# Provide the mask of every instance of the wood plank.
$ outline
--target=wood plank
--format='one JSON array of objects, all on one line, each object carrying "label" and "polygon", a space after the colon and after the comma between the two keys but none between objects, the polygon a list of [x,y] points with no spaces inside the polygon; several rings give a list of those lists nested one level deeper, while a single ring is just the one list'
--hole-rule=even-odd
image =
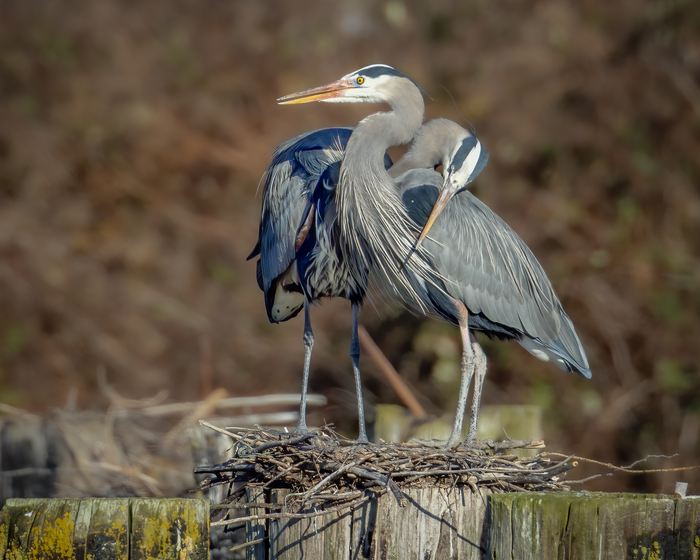
[{"label": "wood plank", "polygon": [[[256,541],[267,537],[267,523],[263,520],[246,521],[246,542]],[[269,543],[263,540],[246,548],[246,560],[266,560],[266,553]],[[265,489],[260,488],[246,490],[247,497],[246,501],[250,503],[256,502],[264,504],[267,500]],[[265,510],[252,508],[244,511],[246,516],[265,513]]]},{"label": "wood plank", "polygon": [[79,500],[57,499],[47,499],[37,509],[36,515],[27,542],[26,554],[30,558],[40,558],[48,560],[55,559],[75,559],[73,543],[75,524],[80,502]]},{"label": "wood plank", "polygon": [[0,528],[0,558],[25,558],[91,560],[106,558],[118,560],[154,558],[186,558],[194,560],[208,558],[209,548],[209,502],[205,500],[177,499],[66,499],[28,500],[17,499],[8,501],[3,509]]},{"label": "wood plank", "polygon": [[168,558],[209,559],[209,500],[185,499],[164,499],[144,498],[131,500],[131,529],[130,560],[145,560],[153,558]]},{"label": "wood plank", "polygon": [[[307,519],[291,519],[269,520],[270,560],[289,560],[301,557],[312,559],[320,558],[345,559],[411,558],[420,550],[421,557],[440,558],[458,557],[470,560],[480,560],[486,547],[484,525],[487,497],[459,489],[448,490],[430,487],[405,491],[406,506],[400,508],[393,494],[387,494],[368,502],[354,511],[347,510]],[[282,503],[289,490],[272,490],[271,502]],[[309,507],[303,511],[310,512],[314,509]]]},{"label": "wood plank", "polygon": [[22,558],[28,542],[31,528],[32,528],[36,515],[41,506],[43,500],[39,499],[8,499],[3,509],[2,518],[2,529],[0,529],[0,551],[2,554],[0,558]]},{"label": "wood plank", "polygon": [[367,560],[374,557],[374,541],[373,537],[376,527],[378,504],[378,500],[374,499],[353,510],[350,529],[351,537],[351,548],[353,560]]},{"label": "wood plank", "polygon": [[[289,519],[270,520],[270,559],[281,560],[295,560],[300,557],[309,558],[329,558],[343,560],[350,558],[351,544],[351,533],[352,511],[348,510],[302,519]],[[271,500],[275,503],[283,503],[285,497],[289,494],[289,490],[271,490]],[[311,513],[319,511],[321,507],[308,506],[298,513]]]},{"label": "wood plank", "polygon": [[77,522],[78,540],[77,547],[79,551],[84,547],[83,557],[87,560],[95,560],[103,558],[128,559],[129,555],[129,540],[130,524],[129,499],[111,499],[104,498],[82,500]]},{"label": "wood plank", "polygon": [[643,494],[567,493],[543,493],[499,494],[491,496],[488,555],[491,560],[518,558],[544,560],[615,560],[619,558],[642,559],[679,558],[697,560],[700,541],[699,497],[676,499],[671,496]]},{"label": "wood plank", "polygon": [[457,558],[471,560],[480,560],[486,547],[486,542],[483,527],[487,505],[486,494],[473,493],[470,489],[446,489],[431,487],[406,489],[404,493],[407,501],[406,507],[399,507],[393,495],[387,494],[380,499],[374,538],[375,539],[374,558],[410,558],[418,552],[421,558]]},{"label": "wood plank", "polygon": [[675,557],[681,560],[700,560],[700,500],[686,498],[678,500],[674,524],[674,533],[678,535],[678,541],[675,553]]}]

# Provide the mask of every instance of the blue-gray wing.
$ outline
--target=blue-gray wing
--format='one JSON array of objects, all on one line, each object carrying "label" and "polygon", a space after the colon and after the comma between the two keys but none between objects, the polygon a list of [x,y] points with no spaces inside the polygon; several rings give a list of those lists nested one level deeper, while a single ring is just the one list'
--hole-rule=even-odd
[{"label": "blue-gray wing", "polygon": [[263,291],[267,291],[274,280],[287,270],[295,257],[295,242],[297,231],[310,197],[311,192],[324,170],[331,164],[342,159],[347,142],[353,129],[349,128],[328,128],[308,132],[281,144],[274,152],[271,163],[263,177],[263,189],[261,217],[258,242],[249,259],[260,253],[260,273]]},{"label": "blue-gray wing", "polygon": [[[569,318],[564,311],[545,272],[533,254],[518,235],[499,217],[469,191],[462,191],[447,204],[430,231],[425,242],[425,248],[444,283],[447,292],[464,303],[472,314],[482,314],[492,322],[505,326],[534,339],[566,362],[565,368],[590,377],[586,356]],[[401,177],[402,197],[412,218],[422,227],[438,195],[442,182],[439,174],[425,170],[416,170]]]}]

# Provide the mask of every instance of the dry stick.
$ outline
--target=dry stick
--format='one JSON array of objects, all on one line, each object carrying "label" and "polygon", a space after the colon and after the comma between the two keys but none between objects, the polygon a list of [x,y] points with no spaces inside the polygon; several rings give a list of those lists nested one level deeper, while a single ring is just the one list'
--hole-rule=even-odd
[{"label": "dry stick", "polygon": [[[498,442],[488,439],[486,440],[479,440],[460,448],[468,450],[489,450],[493,449],[496,452],[509,449],[538,449],[546,447],[543,440],[509,440]],[[417,440],[417,439],[402,445],[406,447],[420,447],[443,448],[445,444],[445,440]],[[456,452],[459,453],[460,447],[458,447]]]},{"label": "dry stick", "polygon": [[343,501],[357,498],[364,495],[364,491],[354,491],[341,493],[337,494],[318,494],[309,498],[310,501],[318,500],[321,501]]},{"label": "dry stick", "polygon": [[[287,498],[298,495],[303,495],[304,497],[302,504],[315,493],[330,482],[340,477],[345,472],[353,473],[364,478],[368,478],[367,473],[369,473],[369,478],[372,479],[372,472],[356,468],[356,466],[365,462],[370,458],[370,454],[359,460],[340,466],[335,470],[306,492],[294,494],[290,494],[285,497],[285,503]],[[321,466],[323,467],[328,466],[332,468],[338,463],[327,463]]]},{"label": "dry stick", "polygon": [[280,503],[247,502],[235,503],[213,504],[210,506],[210,510],[214,511],[236,509],[280,509],[284,507],[284,505]]},{"label": "dry stick", "polygon": [[[286,519],[284,518],[301,519],[318,517],[346,509],[355,507],[364,503],[373,498],[371,495],[340,506],[315,512],[303,513],[274,513],[250,516],[211,522],[210,526],[220,526],[229,525],[233,523],[243,523],[249,521],[271,519]],[[387,490],[384,490],[374,494],[377,498]]]},{"label": "dry stick", "polygon": [[377,345],[363,326],[359,324],[358,331],[359,340],[363,349],[369,356],[385,376],[392,387],[399,397],[414,416],[418,418],[427,418],[427,413],[418,401],[409,387],[401,378],[392,365]]},{"label": "dry stick", "polygon": [[[571,458],[589,463],[606,467],[616,471],[632,474],[642,474],[660,472],[673,472],[700,469],[700,465],[684,467],[680,467],[661,469],[646,469],[640,470],[617,466],[610,463],[606,463],[586,458],[575,456],[568,457]],[[553,452],[547,452],[542,454],[563,457],[566,455]]]},{"label": "dry stick", "polygon": [[296,468],[299,470],[298,468],[304,461],[293,464],[285,470],[279,473],[271,479],[265,483],[263,487],[267,488],[273,483],[283,477]]},{"label": "dry stick", "polygon": [[292,439],[268,442],[261,445],[253,449],[253,452],[258,453],[262,452],[262,451],[276,447],[292,445],[304,442],[305,441],[314,437],[319,437],[315,432],[310,432],[297,437]]},{"label": "dry stick", "polygon": [[545,447],[544,440],[509,440],[498,442],[489,439],[487,440],[483,440],[477,441],[470,445],[470,447],[483,450],[490,449],[497,451],[508,449],[517,449],[521,448],[528,449],[536,449]]},{"label": "dry stick", "polygon": [[240,440],[244,438],[244,436],[240,436],[222,428],[220,428],[204,420],[199,420],[199,424],[203,426],[211,429],[237,440]]},{"label": "dry stick", "polygon": [[335,471],[324,478],[322,480],[309,490],[303,493],[299,494],[291,494],[286,497],[297,495],[305,495],[305,497],[302,503],[303,503],[315,492],[319,490],[333,480],[337,479],[339,477],[345,472],[350,470],[358,463],[354,462],[351,462]]},{"label": "dry stick", "polygon": [[569,484],[581,484],[598,478],[610,476],[613,476],[614,473],[600,473],[584,478],[585,479],[571,480],[567,480],[566,483]]},{"label": "dry stick", "polygon": [[262,542],[270,538],[266,536],[255,540],[238,545],[235,546],[230,549],[230,552],[233,552]]}]

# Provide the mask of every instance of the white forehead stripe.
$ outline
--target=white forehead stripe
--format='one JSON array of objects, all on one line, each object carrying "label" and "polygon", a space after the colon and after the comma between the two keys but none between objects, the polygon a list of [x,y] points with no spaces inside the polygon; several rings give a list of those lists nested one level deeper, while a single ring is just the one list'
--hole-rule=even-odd
[{"label": "white forehead stripe", "polygon": [[469,153],[465,162],[467,167],[469,171],[469,176],[476,166],[479,160],[481,153],[481,144],[477,139],[477,142],[473,149]]}]

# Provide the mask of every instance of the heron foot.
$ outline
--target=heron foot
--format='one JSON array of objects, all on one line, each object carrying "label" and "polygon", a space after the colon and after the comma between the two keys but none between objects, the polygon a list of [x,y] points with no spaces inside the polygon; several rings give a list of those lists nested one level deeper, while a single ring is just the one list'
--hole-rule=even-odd
[{"label": "heron foot", "polygon": [[309,430],[305,422],[300,421],[297,425],[294,431],[295,434],[299,434],[301,435],[309,433]]},{"label": "heron foot", "polygon": [[455,448],[459,446],[462,442],[460,438],[460,437],[451,436],[446,442],[444,446],[445,451],[446,450],[450,450]]}]

